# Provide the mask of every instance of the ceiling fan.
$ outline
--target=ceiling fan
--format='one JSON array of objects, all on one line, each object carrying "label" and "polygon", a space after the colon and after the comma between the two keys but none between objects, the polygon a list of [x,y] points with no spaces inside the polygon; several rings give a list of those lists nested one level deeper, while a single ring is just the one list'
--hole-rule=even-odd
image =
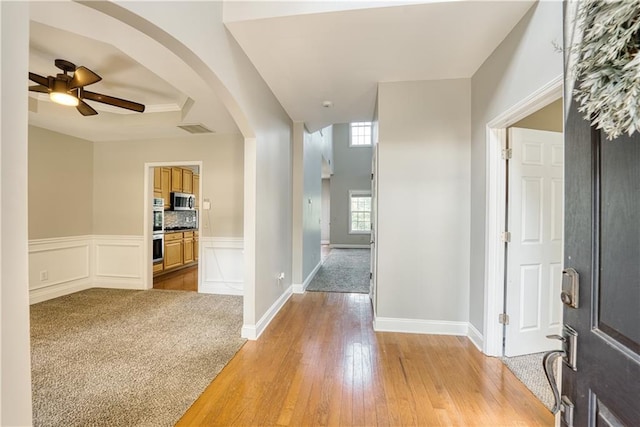
[{"label": "ceiling fan", "polygon": [[75,106],[80,113],[85,116],[89,116],[98,114],[98,112],[83,100],[90,100],[138,112],[144,112],[145,108],[143,104],[85,90],[84,87],[98,82],[103,79],[94,72],[83,66],[77,67],[71,62],[61,59],[55,59],[55,66],[64,72],[54,76],[44,77],[34,73],[29,72],[29,79],[39,85],[29,87],[29,91],[48,93],[52,101],[64,105]]}]

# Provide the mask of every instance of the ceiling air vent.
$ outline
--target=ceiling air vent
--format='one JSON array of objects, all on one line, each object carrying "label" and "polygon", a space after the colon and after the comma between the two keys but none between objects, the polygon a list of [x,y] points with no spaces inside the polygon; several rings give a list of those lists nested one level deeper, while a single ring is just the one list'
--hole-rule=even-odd
[{"label": "ceiling air vent", "polygon": [[183,125],[178,125],[178,127],[190,133],[195,134],[212,133],[214,132],[201,124],[181,124]]}]

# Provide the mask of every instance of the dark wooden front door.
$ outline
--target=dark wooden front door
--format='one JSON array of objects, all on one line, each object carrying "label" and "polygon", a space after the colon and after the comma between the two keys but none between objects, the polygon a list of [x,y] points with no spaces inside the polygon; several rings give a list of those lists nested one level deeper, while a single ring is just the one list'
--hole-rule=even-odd
[{"label": "dark wooden front door", "polygon": [[563,368],[562,391],[575,405],[574,426],[640,426],[640,137],[637,133],[632,137],[625,136],[611,141],[585,121],[574,103],[570,108],[565,129],[565,268],[573,267],[580,275],[580,296],[578,309],[564,306],[564,323],[577,330],[577,371]]}]

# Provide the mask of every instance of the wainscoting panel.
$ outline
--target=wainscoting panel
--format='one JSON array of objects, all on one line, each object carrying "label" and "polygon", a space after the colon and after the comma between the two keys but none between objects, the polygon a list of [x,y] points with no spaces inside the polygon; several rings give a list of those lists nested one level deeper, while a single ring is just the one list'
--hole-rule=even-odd
[{"label": "wainscoting panel", "polygon": [[29,281],[30,303],[36,303],[91,287],[91,258],[92,236],[75,236],[70,237],[43,239],[29,241]]},{"label": "wainscoting panel", "polygon": [[201,263],[200,272],[202,276],[199,288],[199,292],[204,293],[234,295],[244,295],[243,264],[244,264],[243,245],[243,238],[222,238],[200,237],[201,254],[200,263]]},{"label": "wainscoting panel", "polygon": [[104,287],[124,289],[146,289],[143,279],[143,236],[94,236],[95,282],[95,287]]}]

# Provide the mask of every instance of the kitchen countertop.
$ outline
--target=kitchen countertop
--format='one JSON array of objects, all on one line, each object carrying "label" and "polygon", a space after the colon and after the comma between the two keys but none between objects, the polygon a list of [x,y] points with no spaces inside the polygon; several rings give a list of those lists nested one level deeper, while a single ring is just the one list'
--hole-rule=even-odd
[{"label": "kitchen countertop", "polygon": [[177,227],[173,228],[165,228],[164,232],[167,233],[179,232],[190,231],[198,231],[198,229],[197,228],[187,227]]}]

